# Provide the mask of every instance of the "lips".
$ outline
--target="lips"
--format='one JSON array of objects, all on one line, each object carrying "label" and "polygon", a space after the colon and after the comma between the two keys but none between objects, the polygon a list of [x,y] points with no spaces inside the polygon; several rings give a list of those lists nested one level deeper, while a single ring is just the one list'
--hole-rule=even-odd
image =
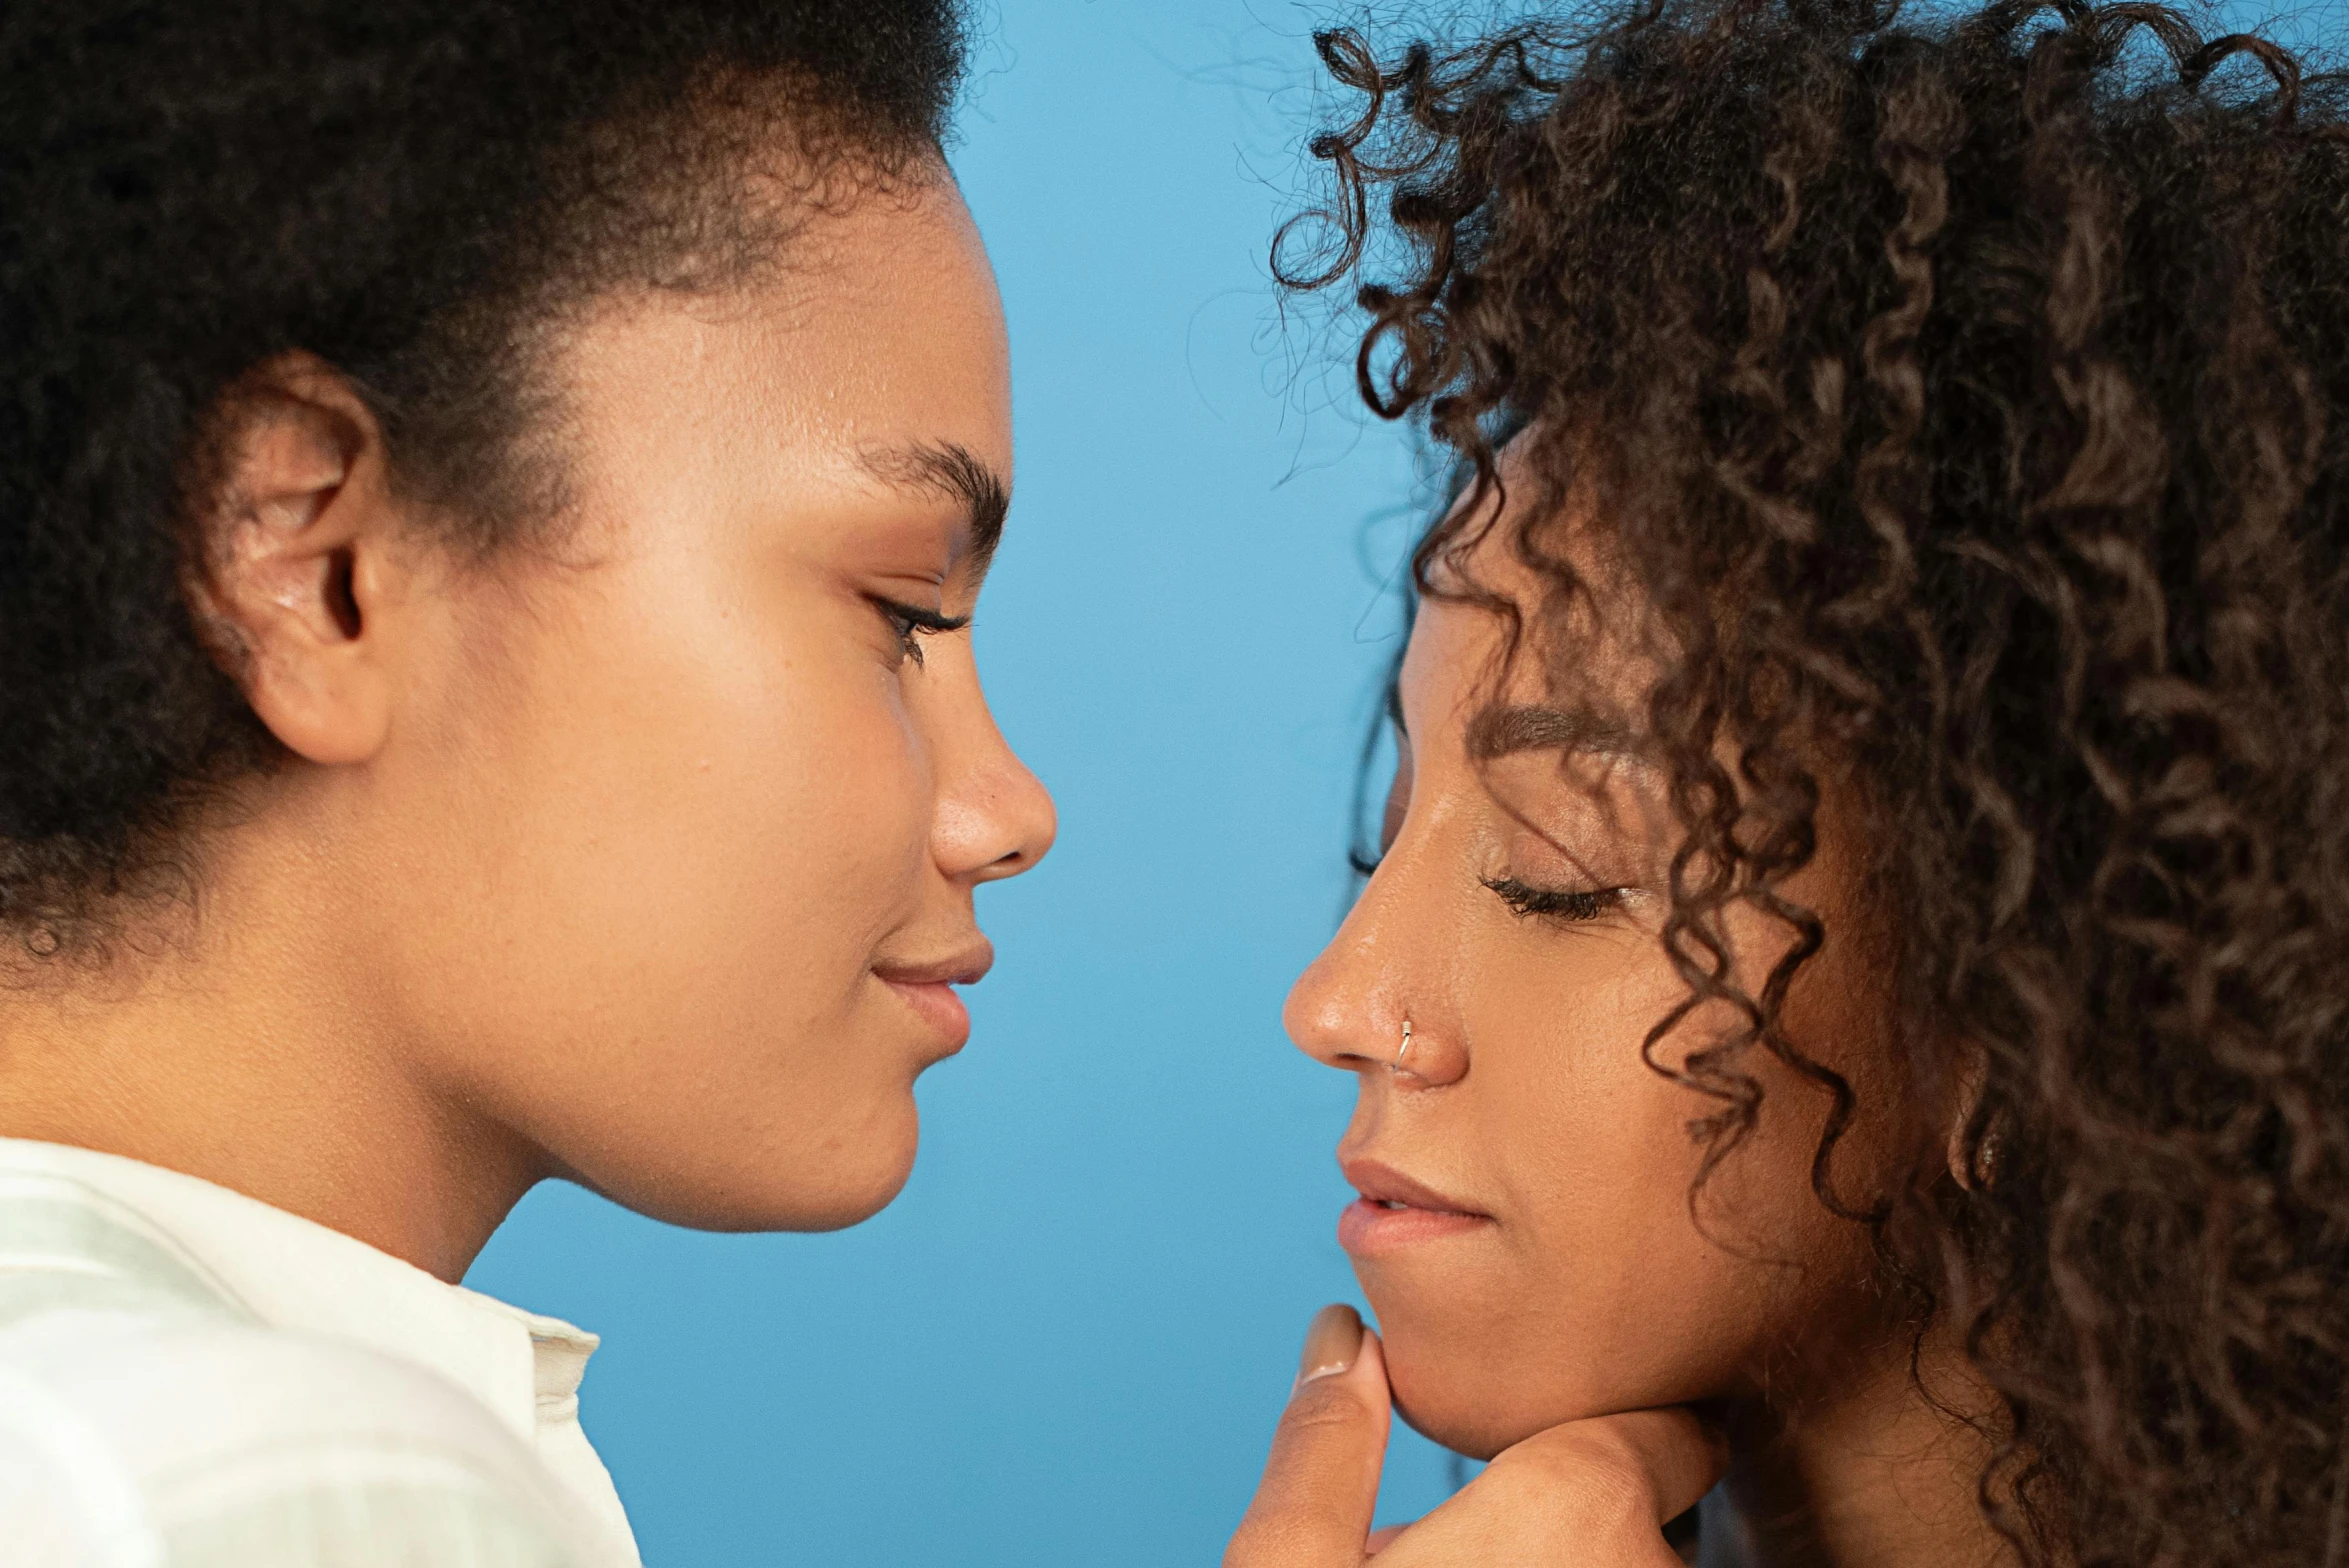
[{"label": "lips", "polygon": [[952,955],[928,961],[877,960],[873,966],[873,972],[887,983],[907,985],[966,985],[978,983],[988,973],[994,962],[992,944],[980,936],[974,943]]},{"label": "lips", "polygon": [[1492,1217],[1374,1159],[1348,1158],[1341,1161],[1343,1172],[1361,1196],[1342,1212],[1337,1233],[1341,1246],[1358,1260],[1428,1243],[1480,1233],[1494,1224]]},{"label": "lips", "polygon": [[973,945],[949,956],[925,961],[876,961],[872,973],[895,994],[927,1025],[945,1054],[952,1054],[966,1044],[970,1030],[969,1013],[954,987],[977,983],[993,965],[993,947],[982,937]]}]

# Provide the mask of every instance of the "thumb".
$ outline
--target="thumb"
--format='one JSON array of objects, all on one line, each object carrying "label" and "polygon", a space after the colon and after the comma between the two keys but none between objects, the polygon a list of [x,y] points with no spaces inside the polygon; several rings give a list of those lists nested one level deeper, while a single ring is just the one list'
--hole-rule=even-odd
[{"label": "thumb", "polygon": [[1263,1481],[1224,1558],[1225,1568],[1359,1568],[1374,1511],[1390,1418],[1390,1398],[1379,1341],[1350,1306],[1334,1305],[1317,1314],[1308,1333],[1299,1377],[1275,1434]]}]

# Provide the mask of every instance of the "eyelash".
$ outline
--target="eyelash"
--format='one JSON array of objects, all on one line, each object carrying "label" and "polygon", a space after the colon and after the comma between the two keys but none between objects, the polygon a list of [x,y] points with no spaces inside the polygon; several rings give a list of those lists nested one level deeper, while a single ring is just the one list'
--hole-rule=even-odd
[{"label": "eyelash", "polygon": [[972,623],[969,616],[954,617],[885,598],[875,598],[873,602],[897,632],[904,657],[910,659],[918,668],[925,663],[919,639],[923,636],[951,633],[965,629]]},{"label": "eyelash", "polygon": [[1520,917],[1538,917],[1574,922],[1595,920],[1621,903],[1626,890],[1622,888],[1567,890],[1537,888],[1512,878],[1484,878],[1484,885],[1498,896]]}]

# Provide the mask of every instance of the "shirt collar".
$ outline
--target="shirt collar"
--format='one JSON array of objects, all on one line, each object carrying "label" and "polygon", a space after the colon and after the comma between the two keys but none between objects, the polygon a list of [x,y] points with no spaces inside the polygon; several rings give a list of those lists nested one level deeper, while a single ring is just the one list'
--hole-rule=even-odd
[{"label": "shirt collar", "polygon": [[427,1367],[474,1395],[528,1443],[535,1438],[542,1414],[568,1416],[597,1337],[560,1320],[528,1312],[438,1278],[361,1241],[208,1181],[137,1161],[70,1146],[0,1138],[0,1172],[40,1175],[82,1185],[133,1211],[184,1250],[242,1307],[269,1325],[348,1341]]}]

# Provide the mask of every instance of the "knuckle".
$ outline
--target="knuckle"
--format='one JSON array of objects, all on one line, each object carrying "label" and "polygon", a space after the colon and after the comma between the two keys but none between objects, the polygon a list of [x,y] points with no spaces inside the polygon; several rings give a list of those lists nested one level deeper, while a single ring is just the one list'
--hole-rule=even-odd
[{"label": "knuckle", "polygon": [[1497,1457],[1486,1476],[1491,1479],[1496,1471],[1507,1492],[1530,1499],[1543,1498],[1571,1513],[1584,1528],[1611,1528],[1627,1521],[1642,1525],[1652,1523],[1651,1483],[1639,1455],[1627,1441],[1605,1430],[1581,1431],[1562,1429]]},{"label": "knuckle", "polygon": [[1587,1472],[1581,1484],[1577,1510],[1578,1519],[1584,1528],[1598,1532],[1638,1531],[1644,1535],[1654,1533],[1659,1527],[1645,1476],[1618,1470]]}]

